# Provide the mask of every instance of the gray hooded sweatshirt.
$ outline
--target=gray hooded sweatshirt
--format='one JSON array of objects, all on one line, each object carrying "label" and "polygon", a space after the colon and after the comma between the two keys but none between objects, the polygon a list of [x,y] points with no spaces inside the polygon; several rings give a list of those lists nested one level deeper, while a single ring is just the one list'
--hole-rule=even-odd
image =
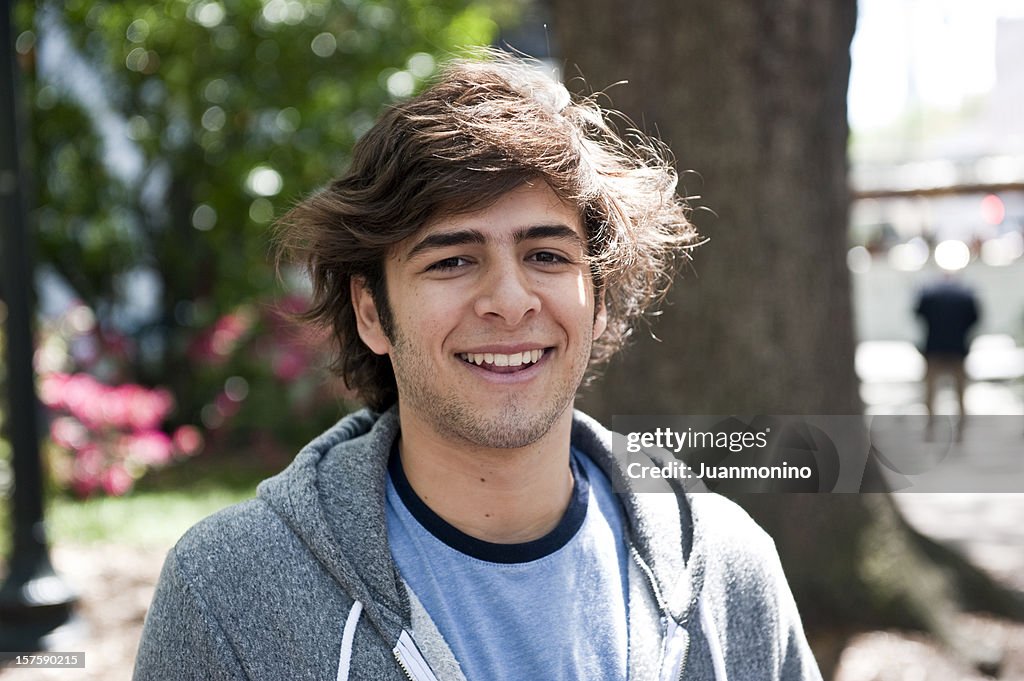
[{"label": "gray hooded sweatshirt", "polygon": [[[288,469],[258,486],[257,498],[225,509],[194,526],[168,554],[143,631],[134,674],[137,681],[205,679],[420,681],[467,681],[440,633],[400,576],[389,552],[385,514],[386,465],[399,426],[396,409],[379,415],[365,410],[349,415],[302,450]],[[630,681],[820,679],[771,539],[736,505],[713,493],[682,494],[669,491],[621,494],[630,533],[628,670]],[[572,440],[622,490],[630,486],[611,451],[611,433],[579,411],[574,416]]]}]

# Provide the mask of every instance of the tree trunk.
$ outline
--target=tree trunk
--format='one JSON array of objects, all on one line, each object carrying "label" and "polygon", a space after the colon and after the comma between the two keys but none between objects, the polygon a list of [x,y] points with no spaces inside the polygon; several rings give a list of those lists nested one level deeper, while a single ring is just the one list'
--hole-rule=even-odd
[{"label": "tree trunk", "polygon": [[[652,330],[660,341],[641,331],[633,346],[611,363],[603,380],[581,400],[581,407],[607,422],[613,414],[861,414],[855,373],[850,283],[845,260],[848,204],[846,95],[850,68],[849,48],[856,22],[855,0],[644,0],[627,6],[611,0],[552,0],[553,24],[568,81],[580,73],[594,91],[626,79],[629,83],[607,89],[613,107],[626,113],[638,127],[661,138],[674,151],[682,175],[680,194],[702,196],[695,204],[710,207],[692,216],[708,243],[695,250],[693,266],[685,268]],[[793,495],[754,495],[740,501],[775,538],[827,679],[846,636],[857,630],[891,625],[928,628],[941,634],[954,586],[930,562],[886,495]]]},{"label": "tree trunk", "polygon": [[677,156],[677,168],[699,172],[682,177],[682,193],[696,193],[718,216],[697,212],[695,222],[710,242],[695,251],[693,272],[684,272],[655,330],[662,343],[643,337],[608,370],[608,382],[617,385],[612,406],[641,404],[675,413],[859,414],[854,371],[850,283],[845,262],[848,201],[846,95],[850,64],[849,48],[856,17],[854,0],[645,0],[626,8],[608,0],[586,2],[587,12],[575,12],[582,2],[558,0],[554,23],[570,77],[576,64],[593,88],[628,79],[608,92],[613,104],[649,132],[656,132]]}]

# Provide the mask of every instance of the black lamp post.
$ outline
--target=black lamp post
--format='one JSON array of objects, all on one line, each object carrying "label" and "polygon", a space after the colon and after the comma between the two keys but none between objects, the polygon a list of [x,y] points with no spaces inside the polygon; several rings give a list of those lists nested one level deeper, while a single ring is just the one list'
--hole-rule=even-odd
[{"label": "black lamp post", "polygon": [[17,66],[15,59],[11,0],[0,0],[0,174],[0,287],[7,306],[6,330],[7,334],[6,355],[8,391],[7,410],[10,439],[13,451],[14,488],[11,501],[12,549],[7,577],[0,589],[0,654],[46,649],[62,643],[61,629],[70,622],[76,597],[70,587],[56,575],[50,562],[44,520],[42,470],[39,453],[38,406],[34,384],[32,328],[32,274],[31,251],[25,228],[23,178],[18,161],[17,98]]}]

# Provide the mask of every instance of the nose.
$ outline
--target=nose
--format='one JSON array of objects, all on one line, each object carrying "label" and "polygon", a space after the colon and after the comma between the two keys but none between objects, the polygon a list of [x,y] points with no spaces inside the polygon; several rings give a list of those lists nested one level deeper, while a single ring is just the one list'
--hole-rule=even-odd
[{"label": "nose", "polygon": [[516,263],[493,263],[482,279],[480,289],[474,304],[475,312],[481,317],[502,320],[508,327],[516,326],[531,313],[540,310],[541,302],[527,273]]}]

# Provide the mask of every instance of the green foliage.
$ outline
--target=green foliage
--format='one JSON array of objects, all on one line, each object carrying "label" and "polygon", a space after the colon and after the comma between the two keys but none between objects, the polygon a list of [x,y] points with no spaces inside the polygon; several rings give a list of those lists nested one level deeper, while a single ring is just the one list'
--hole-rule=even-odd
[{"label": "green foliage", "polygon": [[[113,313],[130,292],[124,274],[142,269],[156,275],[161,291],[159,310],[146,328],[121,329],[145,335],[158,358],[183,346],[182,330],[202,326],[240,302],[270,293],[277,286],[268,255],[268,226],[295,198],[326,181],[346,163],[348,149],[385,103],[409,93],[434,71],[435,58],[465,45],[487,43],[496,31],[487,6],[464,0],[322,0],[167,0],[163,2],[70,0],[38,3],[32,31],[19,37],[19,51],[29,74],[38,209],[34,217],[43,260],[57,269],[106,326],[117,322]],[[158,361],[151,383],[167,372],[169,365]],[[46,54],[64,47],[61,65]]]},{"label": "green foliage", "polygon": [[[60,371],[92,373],[108,384],[136,383],[170,388],[178,407],[166,427],[200,423],[217,432],[207,442],[241,448],[253,429],[270,430],[271,439],[293,447],[337,414],[339,404],[320,399],[314,362],[302,376],[272,358],[283,350],[250,342],[253,349],[204,362],[197,360],[206,337],[239,309],[262,309],[280,294],[270,254],[269,226],[291,203],[337,174],[346,164],[351,147],[385,105],[413,93],[433,74],[437,61],[463,48],[489,43],[498,30],[493,16],[508,16],[520,0],[85,0],[47,0],[17,5],[17,49],[30,110],[28,161],[35,174],[32,223],[42,265],[58,273],[96,320],[88,341],[71,340]],[[224,385],[246,385],[246,406],[229,422],[223,414],[237,411]]]}]

